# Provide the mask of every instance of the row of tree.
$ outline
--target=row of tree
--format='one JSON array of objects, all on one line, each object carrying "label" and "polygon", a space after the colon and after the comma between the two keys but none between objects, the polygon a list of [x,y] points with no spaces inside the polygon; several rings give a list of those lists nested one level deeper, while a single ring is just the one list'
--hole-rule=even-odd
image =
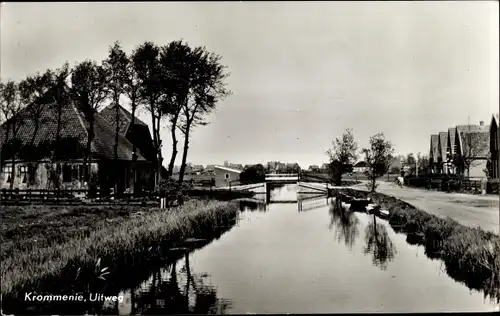
[{"label": "row of tree", "polygon": [[[24,107],[30,105],[28,113],[35,125],[33,136],[33,142],[42,123],[38,119],[46,107],[55,107],[56,113],[57,129],[55,137],[56,149],[60,139],[62,109],[73,101],[77,103],[89,122],[87,140],[84,159],[85,179],[89,179],[90,173],[87,164],[94,135],[95,114],[110,102],[120,106],[121,100],[126,99],[132,109],[132,126],[139,108],[146,110],[151,119],[153,144],[156,154],[155,185],[161,180],[163,159],[162,154],[162,138],[159,131],[164,125],[169,128],[172,141],[172,151],[168,166],[168,176],[172,176],[175,160],[178,153],[178,130],[184,137],[184,145],[179,178],[179,183],[183,181],[191,133],[194,127],[208,124],[206,117],[213,112],[218,102],[229,95],[230,91],[226,87],[225,80],[228,76],[225,66],[221,64],[221,56],[207,51],[205,47],[191,47],[180,39],[161,46],[148,41],[136,47],[131,54],[126,54],[117,41],[110,47],[108,57],[100,63],[92,60],[85,60],[71,69],[67,63],[55,71],[50,70],[30,76],[19,83],[11,81],[0,83],[0,110],[6,126],[7,139],[14,144],[23,116],[19,115]],[[114,157],[118,161],[119,123],[119,106],[116,107],[116,121]],[[54,102],[45,102],[44,97],[49,89]],[[133,150],[133,161],[137,159],[135,144]],[[2,144],[2,151],[9,145]],[[55,159],[55,149],[51,156]]]},{"label": "row of tree", "polygon": [[[365,173],[369,181],[369,188],[375,192],[377,179],[387,173],[391,164],[394,152],[393,144],[385,138],[384,133],[378,133],[369,138],[369,148],[363,148],[361,152],[367,165]],[[342,175],[352,171],[352,167],[358,158],[358,145],[354,138],[353,129],[346,129],[341,138],[336,138],[333,142],[333,147],[327,151],[330,161],[329,167],[332,178],[336,185],[341,185]]]}]

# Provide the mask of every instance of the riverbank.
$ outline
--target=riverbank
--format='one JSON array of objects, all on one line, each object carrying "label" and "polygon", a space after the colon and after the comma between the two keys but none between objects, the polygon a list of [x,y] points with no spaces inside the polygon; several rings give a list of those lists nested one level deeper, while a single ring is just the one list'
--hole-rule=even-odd
[{"label": "riverbank", "polygon": [[227,226],[235,220],[239,208],[237,203],[205,200],[189,200],[182,206],[164,210],[138,207],[57,207],[32,206],[28,207],[5,207],[1,214],[2,221],[1,250],[1,292],[4,297],[13,296],[29,289],[41,291],[43,286],[54,281],[59,285],[72,279],[74,284],[84,285],[88,281],[103,278],[109,273],[113,273],[114,267],[119,266],[120,261],[146,257],[167,247],[174,247],[179,242],[188,237],[202,238],[219,227]]},{"label": "riverbank", "polygon": [[471,288],[484,291],[485,294],[500,301],[500,237],[490,232],[486,232],[478,228],[467,227],[450,218],[439,218],[415,207],[410,204],[392,197],[376,192],[372,193],[347,188],[345,189],[335,189],[337,192],[360,198],[371,197],[374,203],[378,204],[389,211],[389,223],[395,231],[406,233],[408,242],[420,244],[425,247],[426,256],[433,259],[441,259],[444,263],[448,274],[457,281],[461,281]]}]

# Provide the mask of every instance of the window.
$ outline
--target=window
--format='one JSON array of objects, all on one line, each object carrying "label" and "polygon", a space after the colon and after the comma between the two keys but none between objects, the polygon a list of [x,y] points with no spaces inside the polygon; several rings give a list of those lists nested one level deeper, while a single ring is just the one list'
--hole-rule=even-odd
[{"label": "window", "polygon": [[28,177],[28,167],[26,166],[19,166],[20,179],[21,178],[22,180],[22,184],[27,183]]},{"label": "window", "polygon": [[6,179],[7,179],[7,183],[10,183],[12,180],[12,166],[4,166],[3,171],[4,174]]},{"label": "window", "polygon": [[66,165],[66,164],[62,166],[62,170],[63,182],[72,182],[72,166],[70,165]]},{"label": "window", "polygon": [[225,179],[230,179],[230,176],[227,172],[225,175]]}]

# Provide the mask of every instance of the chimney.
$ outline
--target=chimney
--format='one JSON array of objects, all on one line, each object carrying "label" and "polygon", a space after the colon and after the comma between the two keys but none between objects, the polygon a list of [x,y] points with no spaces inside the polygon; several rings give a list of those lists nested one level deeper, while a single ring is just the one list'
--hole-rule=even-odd
[{"label": "chimney", "polygon": [[483,127],[484,125],[484,121],[480,121],[480,126]]}]

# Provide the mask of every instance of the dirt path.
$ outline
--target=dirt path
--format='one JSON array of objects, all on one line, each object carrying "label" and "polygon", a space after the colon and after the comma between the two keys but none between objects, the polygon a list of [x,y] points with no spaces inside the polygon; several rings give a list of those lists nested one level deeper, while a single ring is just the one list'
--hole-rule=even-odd
[{"label": "dirt path", "polygon": [[[465,225],[473,227],[479,226],[484,230],[492,231],[500,235],[500,197],[492,195],[483,196],[454,193],[450,193],[405,187],[401,188],[395,184],[381,181],[376,191],[384,194],[391,195],[407,202],[427,212],[440,217],[450,217]],[[359,184],[351,187],[356,189],[367,190],[364,184]]]}]

